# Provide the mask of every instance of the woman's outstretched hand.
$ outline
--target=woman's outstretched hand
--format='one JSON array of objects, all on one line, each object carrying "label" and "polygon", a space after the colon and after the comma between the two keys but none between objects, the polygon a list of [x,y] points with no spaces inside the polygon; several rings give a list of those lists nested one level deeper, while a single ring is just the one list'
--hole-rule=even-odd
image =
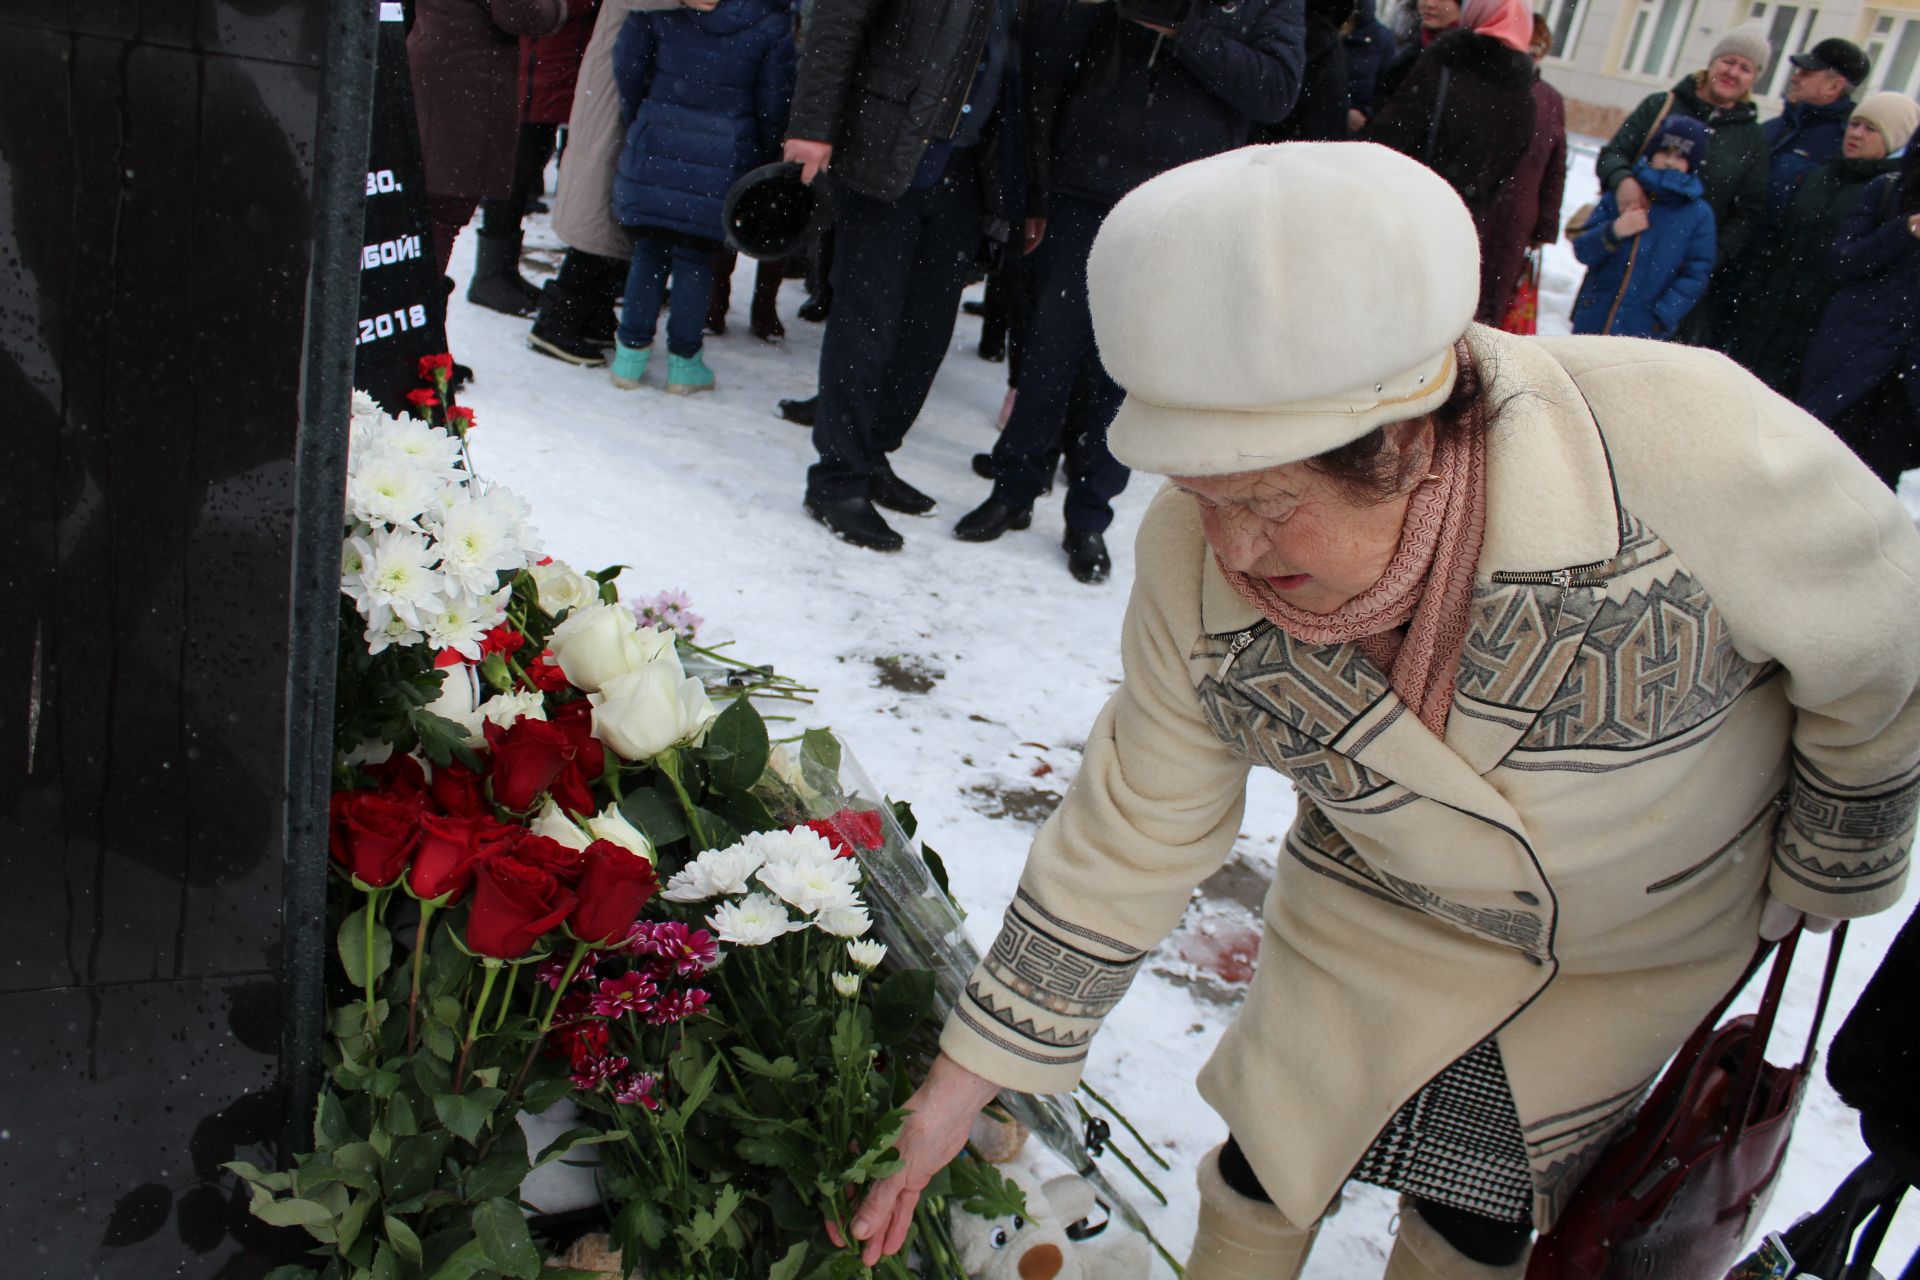
[{"label": "woman's outstretched hand", "polygon": [[[999,1086],[959,1065],[943,1053],[936,1057],[926,1079],[904,1105],[909,1112],[896,1145],[905,1167],[872,1186],[862,1201],[852,1221],[853,1240],[861,1245],[862,1262],[871,1268],[883,1256],[894,1254],[903,1246],[919,1197],[932,1178],[965,1147],[975,1116],[999,1093]],[[826,1231],[836,1246],[846,1246],[835,1223],[827,1222]]]}]

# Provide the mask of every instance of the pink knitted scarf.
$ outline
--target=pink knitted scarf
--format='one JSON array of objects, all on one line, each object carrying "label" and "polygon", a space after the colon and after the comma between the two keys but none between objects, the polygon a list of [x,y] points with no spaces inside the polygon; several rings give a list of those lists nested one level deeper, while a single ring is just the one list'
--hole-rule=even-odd
[{"label": "pink knitted scarf", "polygon": [[1486,512],[1484,435],[1476,430],[1467,441],[1451,440],[1435,448],[1433,475],[1418,487],[1409,501],[1398,548],[1378,582],[1331,613],[1312,613],[1287,603],[1267,581],[1221,567],[1225,579],[1250,604],[1292,638],[1316,644],[1357,643],[1366,657],[1388,674],[1392,689],[1437,737],[1444,734],[1469,621],[1474,572],[1484,536]]}]

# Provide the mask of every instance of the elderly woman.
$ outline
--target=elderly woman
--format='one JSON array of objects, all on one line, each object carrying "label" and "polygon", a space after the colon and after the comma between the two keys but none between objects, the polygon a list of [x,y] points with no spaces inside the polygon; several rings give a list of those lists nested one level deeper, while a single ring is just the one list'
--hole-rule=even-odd
[{"label": "elderly woman", "polygon": [[1130,466],[1171,477],[1144,519],[1122,647],[1126,677],[1092,729],[1078,778],[1036,841],[998,940],[967,984],[900,1142],[906,1168],[873,1190],[854,1220],[869,1257],[899,1245],[916,1191],[964,1141],[971,1112],[1000,1089],[1058,1092],[1077,1081],[1092,1035],[1203,879],[1230,855],[1252,766],[1278,769],[1296,784],[1300,808],[1265,907],[1259,973],[1198,1084],[1232,1136],[1204,1159],[1190,1280],[1297,1276],[1320,1220],[1350,1176],[1406,1195],[1388,1278],[1519,1277],[1532,1227],[1547,1225],[1665,1062],[1752,958],[1758,941],[1808,915],[1845,918],[1882,910],[1900,897],[1920,783],[1920,539],[1907,516],[1832,434],[1714,353],[1613,338],[1524,339],[1469,325],[1478,290],[1474,228],[1459,200],[1429,169],[1375,145],[1336,143],[1251,147],[1170,171],[1117,204],[1093,249],[1089,286],[1103,361],[1128,392],[1111,443]]}]

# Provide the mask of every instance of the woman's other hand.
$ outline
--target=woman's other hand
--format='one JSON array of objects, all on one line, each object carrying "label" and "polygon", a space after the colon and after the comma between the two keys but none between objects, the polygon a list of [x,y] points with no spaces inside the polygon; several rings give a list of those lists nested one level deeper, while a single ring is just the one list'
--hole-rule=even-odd
[{"label": "woman's other hand", "polygon": [[1786,937],[1796,926],[1803,923],[1808,932],[1823,934],[1831,931],[1838,923],[1837,919],[1806,914],[1776,897],[1769,896],[1764,908],[1759,927],[1759,935],[1764,941],[1776,942]]},{"label": "woman's other hand", "polygon": [[1623,240],[1645,232],[1649,224],[1648,212],[1640,207],[1624,211],[1616,218],[1612,226],[1612,231],[1616,240]]},{"label": "woman's other hand", "polygon": [[1644,189],[1634,177],[1626,177],[1614,190],[1617,205],[1623,212],[1633,209],[1644,211],[1649,208],[1651,202]]},{"label": "woman's other hand", "polygon": [[[920,1196],[934,1175],[955,1157],[966,1144],[975,1117],[999,1093],[999,1086],[963,1067],[942,1053],[935,1059],[926,1079],[904,1105],[909,1112],[896,1145],[905,1167],[872,1186],[853,1217],[852,1230],[855,1241],[862,1243],[862,1261],[869,1267],[902,1248]],[[827,1233],[837,1247],[846,1247],[835,1223],[827,1223]]]}]

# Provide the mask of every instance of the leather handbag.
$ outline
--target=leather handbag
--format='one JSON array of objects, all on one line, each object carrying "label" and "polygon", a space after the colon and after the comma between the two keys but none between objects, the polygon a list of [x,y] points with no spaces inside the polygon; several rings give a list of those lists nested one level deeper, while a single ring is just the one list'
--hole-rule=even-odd
[{"label": "leather handbag", "polygon": [[1700,1280],[1723,1276],[1740,1255],[1752,1225],[1764,1215],[1806,1084],[1841,954],[1845,924],[1833,934],[1813,1025],[1799,1063],[1786,1068],[1769,1064],[1764,1056],[1801,931],[1797,929],[1778,945],[1760,1010],[1720,1022],[1728,1007],[1765,961],[1768,948],[1762,945],[1740,981],[1695,1030],[1661,1078],[1631,1127],[1608,1149],[1574,1193],[1556,1225],[1536,1242],[1525,1280]]}]

